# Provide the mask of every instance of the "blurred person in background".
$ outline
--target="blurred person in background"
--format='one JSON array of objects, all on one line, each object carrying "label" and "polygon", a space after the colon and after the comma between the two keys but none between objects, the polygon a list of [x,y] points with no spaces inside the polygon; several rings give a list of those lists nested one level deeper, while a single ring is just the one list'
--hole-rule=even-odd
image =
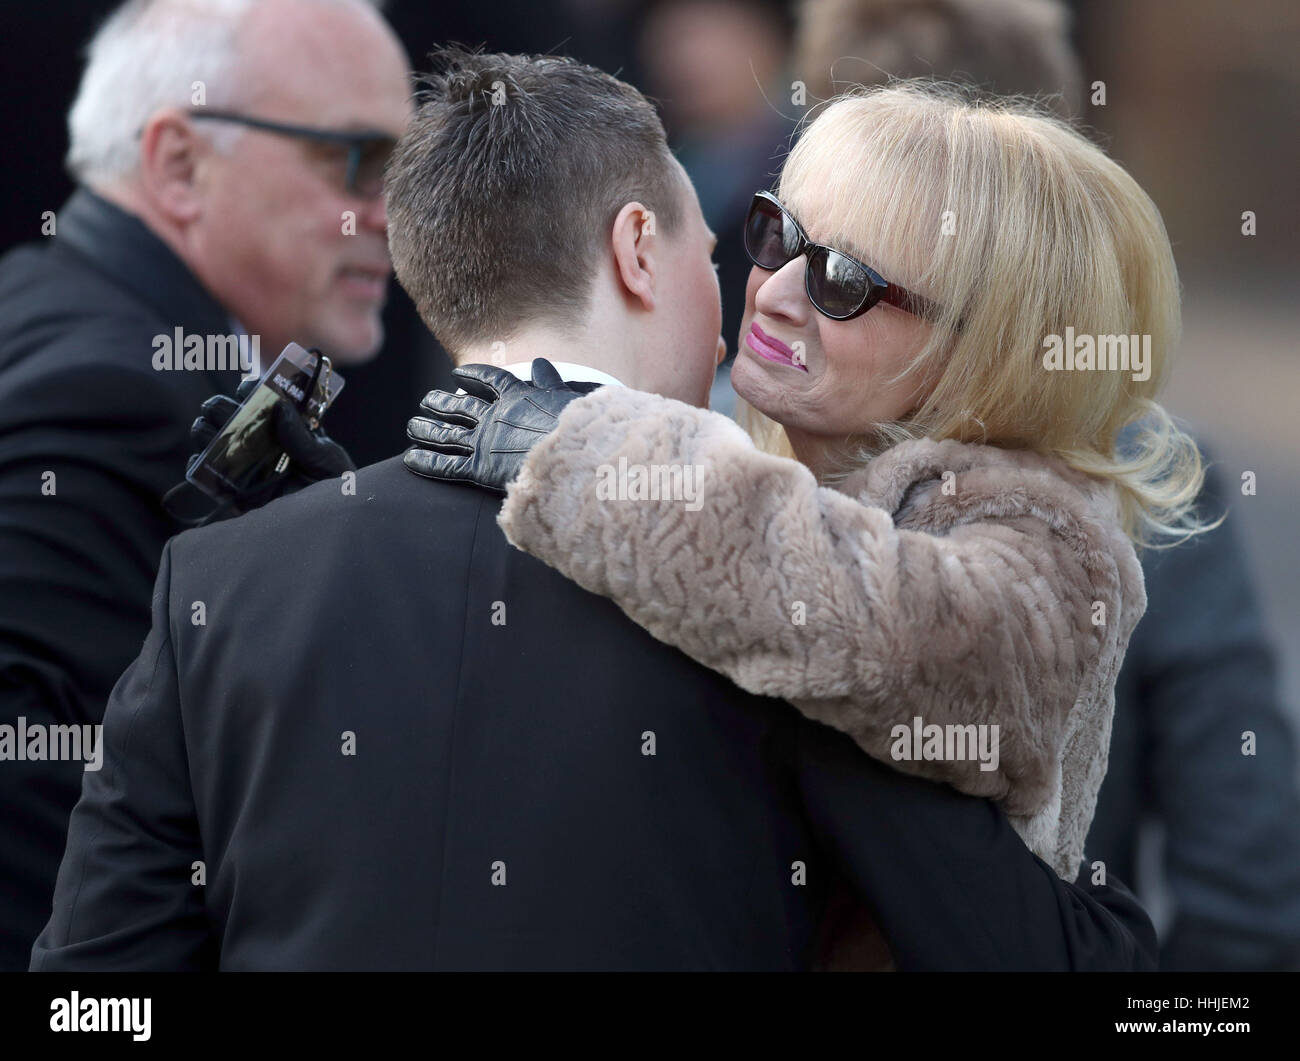
[{"label": "blurred person in background", "polygon": [[[1108,768],[1085,854],[1151,898],[1157,887],[1139,854],[1157,825],[1164,833],[1158,867],[1173,910],[1162,933],[1162,969],[1285,970],[1300,967],[1300,814],[1295,736],[1282,708],[1276,657],[1232,519],[1221,526],[1171,550],[1150,549],[1140,552],[1149,604],[1132,638],[1118,680]],[[975,85],[989,92],[1034,96],[1065,117],[1078,117],[1084,78],[1071,43],[1068,11],[1054,0],[806,0],[799,7],[792,75],[808,84],[810,104],[854,83],[880,83],[892,77],[931,76]],[[1229,495],[1219,471],[1209,459],[1199,503],[1202,517],[1210,522],[1224,512]],[[1255,754],[1243,754],[1243,732],[1255,733]]]},{"label": "blurred person in background", "polygon": [[[343,366],[372,358],[382,342],[381,313],[389,276],[381,168],[410,116],[410,79],[403,49],[373,6],[360,0],[129,0],[97,32],[69,121],[68,163],[79,188],[55,215],[46,245],[17,248],[0,262],[0,724],[18,731],[99,723],[110,690],[148,632],[151,592],[163,545],[180,527],[160,499],[185,473],[191,422],[204,399],[233,393],[243,367],[204,358],[185,370],[179,348],[172,363],[157,356],[177,334],[207,340],[256,336],[261,370],[290,339],[322,349]],[[27,758],[1,763],[0,969],[25,969],[33,940],[47,918],[69,814],[80,790],[84,763]]]},{"label": "blurred person in background", "polygon": [[[667,0],[649,5],[640,39],[640,55],[648,92],[660,102],[673,149],[698,191],[705,218],[719,238],[715,256],[722,295],[723,334],[730,341],[738,334],[750,265],[743,246],[743,220],[756,181],[777,171],[790,134],[791,92],[787,85],[787,53],[791,24],[789,4],[774,0]],[[719,369],[710,400],[711,409],[732,415],[735,395],[728,382],[733,355]]]},{"label": "blurred person in background", "polygon": [[1077,115],[1081,100],[1082,72],[1070,40],[1068,11],[1055,0],[800,0],[794,50],[794,72],[808,85],[810,105],[854,84],[876,84],[891,78],[929,77],[963,82],[990,94],[1032,96],[1064,118]]}]

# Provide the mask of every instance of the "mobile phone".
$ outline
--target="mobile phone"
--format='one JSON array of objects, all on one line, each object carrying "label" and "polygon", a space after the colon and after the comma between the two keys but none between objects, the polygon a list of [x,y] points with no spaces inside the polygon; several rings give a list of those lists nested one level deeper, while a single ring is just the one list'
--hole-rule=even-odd
[{"label": "mobile phone", "polygon": [[279,445],[274,422],[274,408],[283,397],[314,429],[345,384],[343,379],[333,371],[329,358],[290,342],[263,375],[258,384],[187,472],[186,479],[205,493],[219,500],[257,490],[288,473],[288,458]]}]

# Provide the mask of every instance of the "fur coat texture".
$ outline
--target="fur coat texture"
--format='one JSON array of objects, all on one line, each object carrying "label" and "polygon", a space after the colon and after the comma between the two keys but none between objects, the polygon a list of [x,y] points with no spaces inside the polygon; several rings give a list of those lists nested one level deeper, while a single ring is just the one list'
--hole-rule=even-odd
[{"label": "fur coat texture", "polygon": [[[610,598],[648,632],[756,694],[786,699],[805,715],[849,734],[866,753],[898,769],[951,784],[966,793],[999,801],[1028,847],[1067,880],[1075,880],[1107,763],[1116,677],[1131,634],[1146,605],[1143,576],[1133,547],[1120,528],[1112,489],[1044,455],[952,441],[913,440],[892,447],[834,488],[820,486],[803,464],[761,453],[737,425],[722,416],[650,394],[610,386],[569,404],[554,432],[534,447],[498,518],[509,540],[591,591]],[[928,757],[913,736],[927,725],[962,734],[997,733],[997,769],[967,746],[965,759]]]}]

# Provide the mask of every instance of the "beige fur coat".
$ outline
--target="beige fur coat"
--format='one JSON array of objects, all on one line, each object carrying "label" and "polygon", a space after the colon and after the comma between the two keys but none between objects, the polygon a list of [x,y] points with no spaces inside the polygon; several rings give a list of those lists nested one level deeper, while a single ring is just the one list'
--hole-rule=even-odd
[{"label": "beige fur coat", "polygon": [[[1131,633],[1147,602],[1135,550],[1119,528],[1111,490],[1046,457],[980,445],[922,440],[896,445],[834,489],[819,486],[803,464],[761,453],[738,426],[724,417],[643,392],[606,386],[568,406],[555,432],[535,446],[498,519],[510,541],[595,593],[610,597],[645,630],[756,694],[784,698],[806,715],[847,733],[870,755],[890,765],[1000,802],[1027,845],[1065,879],[1075,880],[1107,761],[1117,674]],[[922,743],[901,739],[924,725],[997,728],[997,769],[983,769],[971,751],[962,760],[923,758]]]}]

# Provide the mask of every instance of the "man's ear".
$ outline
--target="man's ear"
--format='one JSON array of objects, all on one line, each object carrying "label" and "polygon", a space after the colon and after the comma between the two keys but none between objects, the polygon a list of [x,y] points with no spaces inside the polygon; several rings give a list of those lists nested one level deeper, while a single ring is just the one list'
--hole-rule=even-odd
[{"label": "man's ear", "polygon": [[658,238],[654,212],[635,200],[624,205],[616,217],[612,229],[612,245],[615,269],[624,292],[648,311],[655,310],[658,257]]},{"label": "man's ear", "polygon": [[190,122],[177,111],[163,111],[153,116],[142,130],[140,152],[140,180],[144,193],[157,210],[173,222],[181,224],[193,221],[201,214],[201,196],[198,181],[199,164],[209,145],[198,136]]}]

